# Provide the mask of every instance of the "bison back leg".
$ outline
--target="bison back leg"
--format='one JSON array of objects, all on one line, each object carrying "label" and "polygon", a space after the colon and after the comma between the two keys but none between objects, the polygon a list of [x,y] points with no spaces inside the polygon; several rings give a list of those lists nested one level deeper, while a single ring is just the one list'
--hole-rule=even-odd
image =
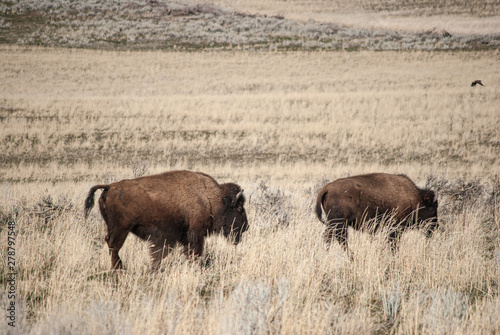
[{"label": "bison back leg", "polygon": [[348,235],[348,227],[346,222],[329,222],[326,229],[324,233],[324,238],[326,243],[331,244],[333,241],[333,237],[337,240],[344,250],[348,250],[348,245],[347,241]]},{"label": "bison back leg", "polygon": [[125,231],[110,229],[108,225],[108,234],[106,237],[106,241],[108,245],[110,256],[111,254],[111,269],[123,269],[123,265],[121,260],[118,254],[125,241],[126,238],[129,232],[125,230]]},{"label": "bison back leg", "polygon": [[341,222],[330,222],[326,229],[324,233],[324,238],[329,247],[333,241],[333,237],[337,240],[345,252],[347,252],[349,259],[352,261],[354,258],[352,251],[348,247],[348,228],[349,226],[347,221]]},{"label": "bison back leg", "polygon": [[99,200],[99,205],[101,214],[107,226],[107,235],[105,239],[108,245],[109,252],[111,256],[111,269],[123,269],[123,265],[118,253],[123,245],[132,225],[129,221],[118,215],[107,207],[106,202],[108,192],[103,192]]}]

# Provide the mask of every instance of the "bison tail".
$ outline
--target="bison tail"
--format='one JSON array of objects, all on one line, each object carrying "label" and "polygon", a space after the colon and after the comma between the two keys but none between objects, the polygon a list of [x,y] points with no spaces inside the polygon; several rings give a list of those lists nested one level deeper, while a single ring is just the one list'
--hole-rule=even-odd
[{"label": "bison tail", "polygon": [[324,222],[322,217],[324,212],[323,203],[326,197],[328,192],[320,192],[322,193],[318,194],[316,205],[316,214],[318,218],[321,222]]},{"label": "bison tail", "polygon": [[85,201],[84,214],[85,219],[87,219],[88,215],[93,207],[94,205],[94,195],[95,191],[102,188],[105,192],[109,189],[109,185],[96,185],[91,188],[87,197]]}]

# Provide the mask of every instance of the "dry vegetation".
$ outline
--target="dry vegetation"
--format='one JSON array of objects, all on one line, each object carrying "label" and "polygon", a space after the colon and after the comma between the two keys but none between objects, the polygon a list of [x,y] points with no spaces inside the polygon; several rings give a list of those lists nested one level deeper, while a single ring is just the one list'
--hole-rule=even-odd
[{"label": "dry vegetation", "polygon": [[[423,0],[401,1],[377,0],[316,0],[312,1],[296,0],[255,0],[249,1],[215,0],[211,2],[221,7],[247,13],[258,13],[273,16],[279,15],[289,19],[304,21],[313,20],[321,22],[332,22],[354,28],[366,28],[380,30],[397,30],[426,31],[436,27],[447,30],[452,34],[498,34],[500,30],[500,1],[496,0],[473,1],[459,0],[437,0],[433,1]],[[190,0],[191,3],[204,4],[204,0]]]},{"label": "dry vegetation", "polygon": [[[0,324],[0,334],[452,334],[499,334],[500,328],[500,74],[498,1],[384,1],[380,0],[334,1],[215,1],[213,6],[195,0],[188,3],[84,0],[79,1],[0,1],[0,234],[0,308],[5,311],[12,300],[16,304],[16,328],[9,327],[4,318]],[[127,270],[117,275],[110,272],[104,222],[95,208],[86,222],[83,218],[83,201],[91,185],[175,169],[189,169],[209,173],[221,182],[237,182],[245,189],[250,228],[236,248],[219,236],[210,237],[202,260],[187,260],[178,249],[163,262],[161,273],[151,274],[147,245],[130,235],[120,253]],[[408,174],[420,187],[429,187],[438,192],[441,230],[428,240],[418,231],[405,232],[399,250],[392,254],[384,234],[371,235],[353,231],[348,242],[354,253],[352,262],[337,244],[328,249],[321,239],[324,228],[313,213],[313,202],[320,187],[338,177],[376,171]],[[8,232],[15,225],[15,300],[9,298]],[[453,37],[444,37],[438,29],[426,34],[436,21],[451,23]],[[98,50],[43,48],[35,45],[93,48]],[[373,52],[368,49],[412,49],[404,52]],[[485,87],[469,85],[474,79],[482,79]],[[330,52],[343,49],[366,49],[358,52]],[[462,51],[416,51],[454,48]],[[159,47],[162,51],[129,51]],[[161,10],[171,11],[161,19]]]},{"label": "dry vegetation", "polygon": [[499,49],[500,45],[500,4],[499,0],[455,1],[387,1],[257,1],[238,2],[219,0],[215,5],[193,0],[184,2],[123,0],[50,1],[28,0],[20,2],[0,0],[0,43],[23,45],[53,46],[118,50],[138,50],[151,49],[174,50],[197,50],[201,49],[228,50],[238,49],[253,50],[415,50]]},{"label": "dry vegetation", "polygon": [[[0,51],[1,72],[0,235],[2,256],[7,254],[7,224],[16,222],[17,329],[30,334],[200,333],[207,334],[296,333],[497,333],[500,328],[499,176],[500,80],[499,56],[494,52],[423,53],[369,52],[348,53],[150,52],[120,52],[4,47]],[[187,261],[179,251],[165,259],[161,273],[150,275],[147,245],[130,236],[121,252],[127,271],[117,276],[110,275],[104,223],[95,209],[86,223],[82,216],[83,199],[92,184],[180,168],[204,171],[223,181],[236,181],[246,189],[251,228],[236,249],[219,236],[210,238],[202,262]],[[321,239],[323,227],[313,214],[312,205],[317,190],[326,182],[342,176],[375,171],[406,173],[421,186],[430,186],[439,192],[442,231],[427,241],[419,231],[405,233],[400,250],[392,255],[383,236],[353,233],[349,241],[356,257],[352,263],[337,244],[327,250]],[[6,302],[7,258],[1,257],[2,304]],[[471,88],[469,82],[480,77],[487,86]]]}]

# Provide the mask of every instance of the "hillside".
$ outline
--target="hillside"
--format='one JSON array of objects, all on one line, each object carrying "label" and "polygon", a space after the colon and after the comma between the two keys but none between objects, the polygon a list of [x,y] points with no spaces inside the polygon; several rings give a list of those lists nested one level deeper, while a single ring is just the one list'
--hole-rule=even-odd
[{"label": "hillside", "polygon": [[[410,22],[401,29],[394,29],[394,20],[386,24],[370,25],[365,16],[353,16],[352,12],[345,14],[328,15],[328,10],[319,8],[317,13],[309,13],[302,17],[295,12],[286,12],[292,19],[280,14],[269,14],[277,11],[262,9],[263,13],[253,13],[244,8],[235,10],[224,6],[202,3],[187,3],[151,0],[147,1],[128,0],[124,1],[81,1],[77,3],[68,0],[59,2],[37,1],[25,1],[18,3],[7,1],[0,2],[0,43],[7,44],[100,49],[129,50],[159,49],[168,50],[197,50],[201,49],[224,50],[238,49],[251,50],[405,50],[498,49],[500,45],[500,30],[491,29],[477,33],[473,30],[457,29],[458,33],[451,33],[439,26],[428,26],[425,30],[411,25],[412,15],[403,16],[404,20]],[[387,6],[380,5],[370,12],[372,18],[383,13]],[[413,19],[424,20],[423,12],[413,10]]]}]

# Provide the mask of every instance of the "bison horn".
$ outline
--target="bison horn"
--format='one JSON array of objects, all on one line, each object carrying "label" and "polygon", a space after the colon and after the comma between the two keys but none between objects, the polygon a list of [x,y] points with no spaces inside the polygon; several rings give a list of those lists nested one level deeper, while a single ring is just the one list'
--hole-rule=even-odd
[{"label": "bison horn", "polygon": [[232,203],[232,204],[234,207],[242,195],[243,193],[243,189],[241,189],[237,194],[233,200]]},{"label": "bison horn", "polygon": [[244,190],[242,188],[240,191],[236,196],[236,200],[238,200],[242,195]]}]

